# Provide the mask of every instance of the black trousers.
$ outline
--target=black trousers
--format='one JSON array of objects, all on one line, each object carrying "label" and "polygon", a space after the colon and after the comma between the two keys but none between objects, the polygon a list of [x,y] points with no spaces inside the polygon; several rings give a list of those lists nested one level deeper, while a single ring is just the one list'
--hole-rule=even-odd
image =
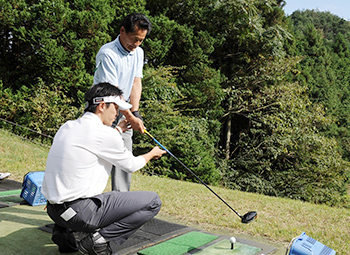
[{"label": "black trousers", "polygon": [[[86,199],[82,199],[62,204],[52,204],[48,203],[47,212],[51,219],[60,226],[80,232],[94,232],[98,230],[101,235],[108,241],[112,241],[119,245],[126,241],[130,236],[144,224],[155,216],[159,211],[161,206],[161,202],[157,193],[149,191],[142,191],[120,192],[113,191],[105,193]],[[70,215],[67,219],[67,209]]]}]

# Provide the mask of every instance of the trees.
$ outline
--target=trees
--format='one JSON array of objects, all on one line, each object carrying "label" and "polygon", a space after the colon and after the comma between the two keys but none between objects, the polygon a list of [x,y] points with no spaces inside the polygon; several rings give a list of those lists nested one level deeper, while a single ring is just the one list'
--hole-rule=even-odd
[{"label": "trees", "polygon": [[1,51],[4,57],[4,63],[1,71],[6,71],[2,79],[5,86],[17,89],[23,85],[34,86],[37,77],[41,77],[46,83],[65,91],[69,97],[76,99],[77,93],[91,83],[91,75],[87,74],[86,69],[92,72],[93,68],[92,56],[108,34],[99,31],[106,30],[111,14],[106,10],[102,19],[101,11],[109,9],[104,1],[96,1],[92,3],[85,1],[68,2],[60,0],[55,2],[45,1],[28,3],[24,1],[2,1],[2,33]]},{"label": "trees", "polygon": [[[55,1],[36,1],[32,2],[22,1],[1,1],[1,52],[2,56],[1,77],[4,88],[13,90],[13,95],[22,90],[31,95],[36,95],[44,100],[46,92],[42,95],[37,95],[42,88],[46,91],[50,90],[61,97],[53,107],[71,107],[71,112],[76,112],[82,103],[83,95],[87,87],[91,86],[92,80],[92,71],[94,67],[93,56],[105,38],[110,37],[103,30],[107,29],[108,22],[111,18],[111,13],[105,1],[65,1],[61,0]],[[36,125],[32,123],[29,119],[23,118],[21,109],[14,109],[14,114],[5,114],[6,118],[36,129]],[[59,116],[54,116],[58,121],[41,123],[40,131],[53,135],[64,119]],[[45,116],[47,120],[52,119],[46,114],[52,114],[46,111]],[[40,102],[44,104],[52,105],[52,102]],[[27,98],[23,95],[18,101]],[[24,109],[31,114],[29,109]]]},{"label": "trees", "polygon": [[233,1],[229,0],[220,2],[216,10],[215,23],[218,44],[213,55],[215,66],[228,78],[222,85],[226,92],[224,104],[226,110],[223,129],[224,133],[222,136],[222,145],[225,149],[225,158],[230,159],[233,149],[231,145],[232,138],[236,131],[232,121],[240,121],[234,125],[244,128],[245,124],[248,120],[235,112],[242,112],[242,108],[246,107],[254,93],[258,93],[260,88],[264,87],[276,82],[276,78],[272,76],[267,76],[261,80],[257,79],[258,75],[263,74],[260,69],[272,59],[277,60],[285,56],[285,52],[283,48],[284,43],[292,38],[285,28],[287,24],[282,11],[275,1]]},{"label": "trees", "polygon": [[[166,52],[162,57],[164,63],[182,66],[184,62],[189,69],[193,69],[193,59],[219,71],[224,78],[220,83],[225,96],[221,102],[224,112],[221,122],[222,126],[220,137],[224,156],[221,166],[225,184],[230,187],[273,195],[292,197],[310,201],[326,203],[339,202],[346,193],[348,163],[340,159],[340,154],[333,149],[338,146],[334,140],[325,138],[318,131],[330,122],[322,111],[322,106],[313,106],[306,95],[310,92],[296,83],[289,83],[284,79],[287,73],[298,73],[294,66],[302,59],[288,57],[288,45],[293,45],[294,41],[289,24],[277,2],[273,1],[227,1],[218,2],[208,1],[203,2],[193,1],[184,3],[180,1],[166,2],[162,5],[148,4],[151,14],[160,16],[164,22],[169,18],[172,25],[162,25],[167,36],[177,39],[170,42],[166,39]],[[325,58],[326,49],[318,32],[310,22],[308,42],[303,47],[311,54]],[[196,90],[195,79],[184,80],[188,73],[187,69],[178,71],[180,78],[176,80],[180,91],[189,95],[182,100],[198,98],[204,94],[187,94]],[[200,33],[206,34],[207,38],[202,45],[196,46],[195,39]],[[215,46],[212,50],[203,50],[209,38]],[[186,109],[178,108],[181,113],[189,113],[188,109],[194,110],[195,106],[188,104]],[[296,51],[301,52],[300,44],[295,44]],[[181,35],[172,32],[181,28]],[[333,169],[331,178],[326,169]],[[335,186],[331,184],[331,179],[337,180]],[[200,53],[194,50],[201,47]],[[327,152],[327,159],[322,152]],[[316,79],[312,74],[309,78]],[[181,48],[177,42],[182,42]],[[203,56],[204,51],[209,54]]]},{"label": "trees", "polygon": [[[109,1],[92,1],[83,0],[67,1],[63,0],[51,1],[7,1],[1,0],[1,21],[0,25],[1,37],[0,51],[2,60],[1,69],[1,78],[3,86],[10,93],[7,95],[16,94],[23,89],[30,95],[35,95],[40,92],[42,87],[46,91],[51,91],[62,98],[52,107],[70,108],[69,112],[77,112],[83,103],[83,96],[87,88],[91,86],[95,64],[95,56],[100,46],[112,39],[109,33],[110,25],[117,19]],[[35,129],[37,128],[29,119],[22,116],[22,110],[30,111],[30,109],[17,109],[13,108],[14,114],[7,114],[4,107],[4,117],[10,120]],[[54,116],[58,121],[48,121],[40,124],[40,131],[53,136],[57,129],[65,119],[60,116]],[[42,95],[36,95],[46,99],[46,92]],[[53,102],[42,102],[51,106]],[[127,6],[132,9],[137,4]],[[27,98],[24,96],[16,100]],[[117,28],[113,28],[115,34]],[[44,116],[49,120],[50,116]],[[44,114],[52,114],[48,112]]]},{"label": "trees", "polygon": [[350,23],[328,12],[307,11],[301,12],[297,10],[291,17],[296,33],[296,46],[299,50],[297,54],[304,56],[304,60],[299,63],[298,68],[301,72],[299,76],[293,76],[292,80],[297,81],[310,88],[310,96],[312,101],[324,104],[326,112],[333,120],[330,124],[322,128],[324,134],[330,137],[335,137],[338,141],[340,145],[339,149],[344,159],[349,160],[350,154],[348,143],[349,139],[349,97],[350,77],[349,79],[350,65],[349,51],[350,43]]},{"label": "trees", "polygon": [[[219,131],[209,129],[211,125],[206,118],[184,114],[176,106],[177,102],[185,97],[176,84],[176,69],[172,67],[161,67],[157,68],[147,67],[145,74],[146,78],[143,81],[143,90],[140,110],[141,109],[145,124],[148,130],[175,155],[206,182],[213,184],[217,184],[220,179],[220,173],[216,165],[215,159],[217,152],[215,145],[218,138],[212,135]],[[158,161],[152,162],[150,167],[146,167],[146,171],[153,174],[159,174],[176,179],[198,181],[178,163],[168,157],[163,157]],[[135,133],[135,140],[136,152],[141,153],[151,146],[149,141],[139,133]]]},{"label": "trees", "polygon": [[[91,86],[96,54],[101,45],[115,38],[119,30],[122,17],[131,12],[142,12],[148,15],[153,25],[153,30],[142,46],[145,50],[146,62],[143,84],[144,88],[140,111],[144,118],[146,127],[189,167],[209,184],[224,184],[228,187],[331,204],[342,201],[348,182],[349,171],[348,162],[343,160],[349,158],[348,87],[349,69],[349,23],[331,15],[314,12],[297,12],[287,19],[281,8],[285,1],[268,0],[176,1],[108,1],[66,0],[48,1],[0,0],[2,8],[0,17],[1,45],[1,117],[53,136],[58,127],[65,121],[81,115],[83,104],[82,97],[87,88]],[[148,167],[146,171],[184,180],[194,180],[180,165],[168,158],[164,157]],[[137,132],[135,138],[135,153],[141,153],[152,142]]]},{"label": "trees", "polygon": [[[328,124],[331,120],[326,117],[322,107],[311,103],[307,95],[307,88],[295,83],[282,82],[278,84],[264,87],[251,96],[251,103],[237,114],[242,115],[247,119],[245,128],[235,126],[238,133],[233,144],[234,152],[229,163],[229,171],[225,172],[224,179],[229,187],[240,189],[246,191],[263,193],[263,194],[280,196],[333,205],[340,203],[346,195],[347,177],[344,173],[348,172],[349,163],[341,159],[341,155],[336,151],[337,144],[335,140],[324,137],[318,130],[323,126]],[[278,69],[276,63],[270,63],[276,67],[270,69],[271,75],[275,77],[284,73],[283,69],[288,70],[289,66],[293,66],[293,59],[278,61]]]}]

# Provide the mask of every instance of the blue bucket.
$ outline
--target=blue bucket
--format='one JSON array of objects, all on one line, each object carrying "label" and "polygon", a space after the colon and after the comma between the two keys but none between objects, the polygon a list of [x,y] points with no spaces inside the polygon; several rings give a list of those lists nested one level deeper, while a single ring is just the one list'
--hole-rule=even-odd
[{"label": "blue bucket", "polygon": [[304,232],[294,240],[291,246],[288,254],[291,255],[335,255],[336,253],[335,251],[319,242],[312,238],[308,236]]},{"label": "blue bucket", "polygon": [[33,206],[42,205],[46,204],[47,202],[46,198],[42,195],[41,190],[42,183],[44,176],[44,171],[40,171],[36,172],[31,172],[25,175],[22,187],[22,191],[20,196],[26,200],[29,204]]}]

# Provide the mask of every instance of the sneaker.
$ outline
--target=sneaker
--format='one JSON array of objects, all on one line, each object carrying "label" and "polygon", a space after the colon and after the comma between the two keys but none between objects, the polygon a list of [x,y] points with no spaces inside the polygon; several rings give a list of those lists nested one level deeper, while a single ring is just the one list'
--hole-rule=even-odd
[{"label": "sneaker", "polygon": [[98,232],[94,232],[96,233],[91,233],[78,242],[78,247],[79,251],[83,254],[94,255],[112,255],[112,251],[108,242],[97,243],[97,240],[102,237]]},{"label": "sneaker", "polygon": [[8,173],[0,173],[0,180],[2,180],[10,176],[12,174]]}]

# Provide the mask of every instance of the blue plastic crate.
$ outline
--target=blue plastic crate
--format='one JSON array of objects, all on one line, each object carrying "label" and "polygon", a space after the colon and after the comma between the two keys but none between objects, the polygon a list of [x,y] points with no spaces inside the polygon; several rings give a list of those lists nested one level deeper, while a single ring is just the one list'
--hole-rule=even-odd
[{"label": "blue plastic crate", "polygon": [[46,198],[42,195],[41,190],[43,180],[44,176],[44,171],[40,171],[36,172],[31,172],[27,174],[26,175],[24,179],[22,188],[21,197],[25,199],[29,204],[33,206],[46,204],[47,202]]},{"label": "blue plastic crate", "polygon": [[335,255],[336,253],[335,251],[319,242],[312,238],[308,236],[304,232],[294,240],[288,254],[291,255]]}]

